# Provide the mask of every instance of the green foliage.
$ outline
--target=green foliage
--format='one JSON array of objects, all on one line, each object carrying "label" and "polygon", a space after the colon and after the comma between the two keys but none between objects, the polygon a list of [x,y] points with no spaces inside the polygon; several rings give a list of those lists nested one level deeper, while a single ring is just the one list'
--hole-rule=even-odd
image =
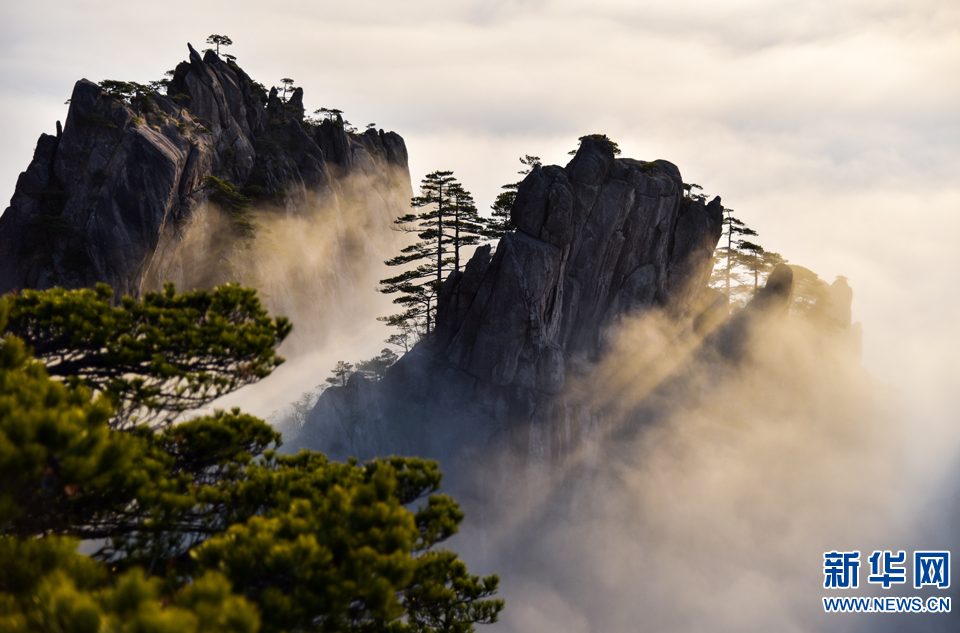
[{"label": "green foliage", "polygon": [[411,200],[411,205],[416,212],[403,215],[396,219],[397,230],[416,235],[417,240],[401,249],[400,254],[385,261],[387,266],[404,268],[400,273],[381,281],[380,292],[397,295],[392,302],[402,308],[402,312],[383,318],[387,323],[398,328],[412,329],[423,335],[429,334],[434,326],[437,298],[446,274],[460,270],[462,249],[477,244],[486,233],[485,223],[479,216],[471,194],[463,188],[451,171],[436,171],[429,174],[421,181],[420,194]]},{"label": "green foliage", "polygon": [[131,437],[111,434],[107,424],[112,412],[105,398],[91,399],[89,390],[50,380],[43,365],[30,357],[22,341],[8,333],[0,345],[0,529],[3,533],[25,535],[75,525],[82,517],[86,523],[96,523],[119,501],[131,499],[149,474],[148,466],[138,462],[141,455],[138,444]]},{"label": "green foliage", "polygon": [[[268,373],[278,362],[274,349],[290,326],[265,315],[251,292],[237,287],[178,296],[171,290],[113,306],[109,287],[90,290],[29,292],[0,299],[0,514],[0,631],[128,631],[225,632],[289,631],[471,631],[474,624],[493,621],[504,605],[493,597],[497,579],[472,577],[455,554],[434,548],[455,532],[463,516],[454,500],[439,494],[440,473],[436,463],[414,458],[390,458],[365,464],[331,462],[318,452],[278,455],[279,435],[264,422],[234,410],[161,427],[114,425],[111,404],[131,397],[128,392],[111,393],[112,380],[129,372],[185,374],[253,363],[251,375]],[[175,397],[176,383],[159,383],[156,398]],[[162,340],[193,353],[168,359]],[[18,334],[31,335],[30,346],[45,355],[34,361]],[[100,547],[89,557],[77,553],[77,539],[87,539],[87,547]],[[189,369],[191,359],[216,359]]]},{"label": "green foliage", "polygon": [[250,213],[251,200],[232,183],[212,175],[204,177],[204,187],[210,191],[209,199],[228,212],[233,227],[241,236],[248,237],[252,236],[255,228]]},{"label": "green foliage", "polygon": [[250,200],[237,189],[237,187],[228,181],[212,175],[205,176],[205,185],[211,189],[210,198],[225,207],[236,210],[240,210],[249,206]]},{"label": "green foliage", "polygon": [[177,292],[170,284],[161,292],[147,293],[139,300],[124,296],[116,306],[111,288],[102,284],[93,289],[67,290],[57,288],[43,291],[26,290],[10,299],[9,332],[23,339],[53,375],[81,384],[107,396],[116,408],[113,425],[127,426],[140,422],[167,423],[181,413],[264,377],[283,361],[274,348],[290,333],[291,325],[285,318],[270,318],[254,291],[233,285],[220,286],[211,291]]},{"label": "green foliage", "polygon": [[116,80],[103,80],[97,85],[107,94],[129,104],[135,99],[155,95],[157,91],[149,85],[139,84],[141,83]]},{"label": "green foliage", "polygon": [[428,553],[418,559],[411,589],[407,592],[406,606],[410,616],[410,631],[423,632],[441,631],[453,633],[467,633],[473,630],[473,623],[495,623],[503,605],[501,600],[491,600],[497,589],[499,581],[495,575],[481,578],[469,574],[465,565],[451,552],[442,551]]},{"label": "green foliage", "polygon": [[179,633],[253,633],[259,629],[260,619],[256,607],[244,598],[234,594],[227,579],[217,572],[206,572],[194,581],[173,592],[165,591],[161,579],[147,577],[139,568],[111,576],[107,567],[76,553],[76,541],[55,537],[36,539],[16,539],[0,535],[0,559],[4,564],[5,578],[0,583],[0,630],[12,633],[46,631],[89,633],[120,631],[175,631]]}]

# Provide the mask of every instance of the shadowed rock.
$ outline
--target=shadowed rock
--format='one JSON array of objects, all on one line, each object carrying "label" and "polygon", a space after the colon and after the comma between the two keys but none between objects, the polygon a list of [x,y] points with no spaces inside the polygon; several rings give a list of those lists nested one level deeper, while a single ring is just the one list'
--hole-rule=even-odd
[{"label": "shadowed rock", "polygon": [[286,102],[267,92],[234,63],[224,61],[210,50],[203,57],[189,46],[189,61],[178,64],[165,96],[156,93],[124,98],[107,93],[85,79],[75,85],[65,126],[55,136],[41,135],[32,162],[20,176],[9,208],[0,217],[0,293],[21,288],[79,287],[105,281],[122,293],[138,293],[161,245],[172,243],[197,206],[213,197],[233,211],[264,200],[294,213],[310,196],[336,194],[340,178],[353,172],[387,180],[396,167],[407,174],[407,155],[403,139],[391,132],[350,133],[333,121],[318,126],[304,121],[303,92],[298,88]]},{"label": "shadowed rock", "polygon": [[493,253],[488,245],[477,250],[463,271],[452,274],[443,285],[435,332],[400,360],[378,384],[329,389],[320,399],[294,446],[317,448],[338,456],[407,453],[457,459],[502,438],[529,446],[532,452],[546,454],[561,449],[556,438],[564,434],[554,400],[575,373],[585,372],[604,349],[605,333],[623,317],[656,308],[681,319],[691,319],[699,311],[722,221],[720,198],[706,204],[684,197],[680,171],[669,162],[616,159],[611,144],[587,137],[567,167],[536,167],[521,184],[511,216],[518,229],[504,236]]}]

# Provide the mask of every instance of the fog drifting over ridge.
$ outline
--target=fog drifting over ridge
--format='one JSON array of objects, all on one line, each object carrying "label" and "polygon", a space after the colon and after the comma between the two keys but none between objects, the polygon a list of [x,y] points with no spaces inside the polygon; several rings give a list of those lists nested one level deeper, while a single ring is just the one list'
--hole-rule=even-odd
[{"label": "fog drifting over ridge", "polygon": [[[958,430],[954,405],[960,384],[956,351],[960,346],[960,305],[953,275],[960,269],[960,117],[960,5],[950,0],[816,2],[741,0],[721,4],[545,1],[405,2],[186,2],[179,0],[145,6],[103,1],[68,4],[40,1],[0,6],[0,96],[5,144],[0,149],[0,197],[5,207],[18,173],[27,166],[40,131],[51,133],[76,78],[154,80],[186,56],[185,41],[200,46],[208,32],[229,33],[241,67],[266,84],[290,76],[304,89],[307,108],[340,107],[357,127],[372,121],[405,136],[414,183],[435,168],[452,168],[485,209],[501,184],[515,180],[520,154],[538,154],[548,163],[565,163],[580,134],[603,131],[619,142],[625,157],[671,159],[690,180],[719,195],[761,234],[760,243],[828,279],[846,274],[854,291],[854,316],[864,324],[864,363],[898,405],[891,414],[903,447],[904,512],[916,514],[943,496],[942,484],[957,481]],[[879,542],[859,546],[908,547],[909,543]]]},{"label": "fog drifting over ridge", "polygon": [[[719,194],[761,233],[762,243],[828,278],[845,273],[856,292],[855,313],[873,324],[865,330],[867,362],[879,370],[895,361],[884,347],[901,325],[887,330],[872,315],[893,315],[899,323],[944,306],[938,270],[956,269],[960,261],[950,237],[960,226],[954,210],[960,206],[960,122],[960,6],[948,1],[765,2],[746,0],[705,7],[690,1],[671,3],[513,1],[386,4],[369,0],[346,4],[329,2],[169,2],[144,8],[107,0],[67,5],[42,0],[28,5],[7,3],[0,10],[0,99],[4,112],[4,146],[0,151],[0,199],[8,200],[18,173],[26,167],[39,133],[52,131],[76,78],[153,80],[185,56],[185,41],[200,45],[208,32],[229,33],[237,43],[230,50],[250,75],[267,83],[289,75],[304,87],[307,109],[336,105],[359,127],[370,121],[401,133],[409,144],[413,182],[434,168],[453,168],[485,209],[503,183],[514,180],[520,154],[539,154],[548,163],[563,163],[580,134],[602,130],[618,141],[628,157],[669,159],[680,166],[685,178]],[[943,336],[957,336],[940,322]]]}]

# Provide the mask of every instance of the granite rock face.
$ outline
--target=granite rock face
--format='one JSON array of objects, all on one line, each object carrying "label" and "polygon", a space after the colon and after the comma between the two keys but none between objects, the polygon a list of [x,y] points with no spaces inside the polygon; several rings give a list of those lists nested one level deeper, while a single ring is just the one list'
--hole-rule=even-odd
[{"label": "granite rock face", "polygon": [[303,93],[299,88],[285,101],[255,82],[232,61],[225,62],[210,50],[203,57],[190,46],[189,60],[178,65],[166,92],[117,96],[84,79],[75,84],[66,123],[56,136],[42,134],[29,167],[20,176],[10,205],[0,218],[0,293],[26,287],[43,288],[55,285],[82,287],[104,280],[120,292],[138,294],[160,244],[169,243],[199,205],[212,199],[229,208],[264,201],[293,213],[308,196],[336,193],[339,179],[355,172],[386,179],[398,171],[409,179],[404,141],[397,133],[372,130],[359,134],[347,132],[341,119],[317,124],[304,119]]},{"label": "granite rock face", "polygon": [[648,162],[615,158],[611,143],[586,137],[569,165],[537,168],[521,183],[511,216],[518,229],[504,236],[493,253],[488,245],[478,249],[463,271],[449,276],[441,292],[436,331],[407,354],[377,384],[353,384],[325,391],[294,445],[324,450],[335,456],[410,453],[450,459],[501,438],[527,446],[532,453],[548,454],[563,449],[560,445],[586,430],[590,420],[557,410],[557,397],[575,374],[589,372],[591,363],[604,351],[605,335],[621,318],[653,309],[664,310],[677,319],[691,321],[703,310],[713,251],[720,236],[722,217],[719,197],[708,204],[685,197],[679,169],[665,161]]},{"label": "granite rock face", "polygon": [[572,361],[589,360],[601,350],[604,331],[621,316],[658,305],[683,314],[705,282],[722,225],[719,197],[706,206],[684,198],[678,168],[662,160],[650,163],[615,158],[609,146],[588,138],[566,169],[554,166],[536,169],[523,183],[511,216],[518,229],[503,238],[491,260],[488,251],[480,250],[461,274],[449,278],[438,318],[437,334],[432,344],[453,365],[481,381],[532,392],[555,393],[563,386],[565,367]]}]

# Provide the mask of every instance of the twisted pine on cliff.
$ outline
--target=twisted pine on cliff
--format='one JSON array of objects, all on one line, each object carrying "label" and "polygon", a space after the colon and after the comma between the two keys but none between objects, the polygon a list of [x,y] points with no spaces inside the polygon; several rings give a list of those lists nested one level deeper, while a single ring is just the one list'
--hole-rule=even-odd
[{"label": "twisted pine on cliff", "polygon": [[[319,453],[305,451],[293,456],[278,455],[279,435],[262,421],[234,410],[162,427],[111,427],[113,401],[136,396],[109,391],[115,376],[108,371],[106,387],[95,379],[113,358],[134,372],[140,366],[179,374],[178,361],[157,360],[164,353],[156,340],[193,339],[195,358],[222,358],[247,366],[249,349],[259,349],[251,375],[269,372],[278,360],[270,353],[289,326],[266,316],[242,289],[230,288],[224,293],[163,293],[111,306],[109,290],[31,293],[0,299],[0,483],[0,630],[16,632],[43,630],[90,632],[122,630],[231,631],[470,631],[475,624],[494,621],[503,605],[494,596],[497,578],[471,576],[456,555],[435,546],[455,533],[463,516],[454,500],[438,493],[441,473],[433,461],[397,457],[365,464],[331,462]],[[32,347],[46,351],[44,364],[30,356],[27,345],[5,325],[8,314],[17,331],[32,334]],[[67,364],[85,358],[86,377],[67,373]],[[78,538],[97,548],[90,557],[77,553]],[[125,337],[123,327],[141,345],[104,339]]]},{"label": "twisted pine on cliff", "polygon": [[[785,262],[784,258],[776,252],[767,250],[757,242],[758,232],[734,215],[735,211],[729,208],[723,208],[721,244],[725,240],[725,245],[718,245],[714,258],[714,267],[709,285],[717,289],[722,289],[729,303],[745,304],[760,288],[761,274],[765,277],[778,265]],[[693,188],[702,189],[697,185],[690,185],[689,194],[693,198]],[[744,278],[743,273],[748,273],[750,278]]]},{"label": "twisted pine on cliff", "polygon": [[380,319],[404,332],[415,331],[424,336],[433,330],[438,296],[444,280],[449,273],[461,270],[461,253],[468,247],[477,245],[487,234],[487,224],[477,211],[473,197],[456,178],[451,171],[435,171],[424,177],[420,186],[420,194],[411,200],[411,205],[417,212],[402,215],[394,221],[398,231],[415,234],[418,240],[401,249],[399,254],[385,261],[389,267],[402,267],[402,272],[380,281],[380,292],[397,295],[392,302],[402,308],[403,312]]}]

